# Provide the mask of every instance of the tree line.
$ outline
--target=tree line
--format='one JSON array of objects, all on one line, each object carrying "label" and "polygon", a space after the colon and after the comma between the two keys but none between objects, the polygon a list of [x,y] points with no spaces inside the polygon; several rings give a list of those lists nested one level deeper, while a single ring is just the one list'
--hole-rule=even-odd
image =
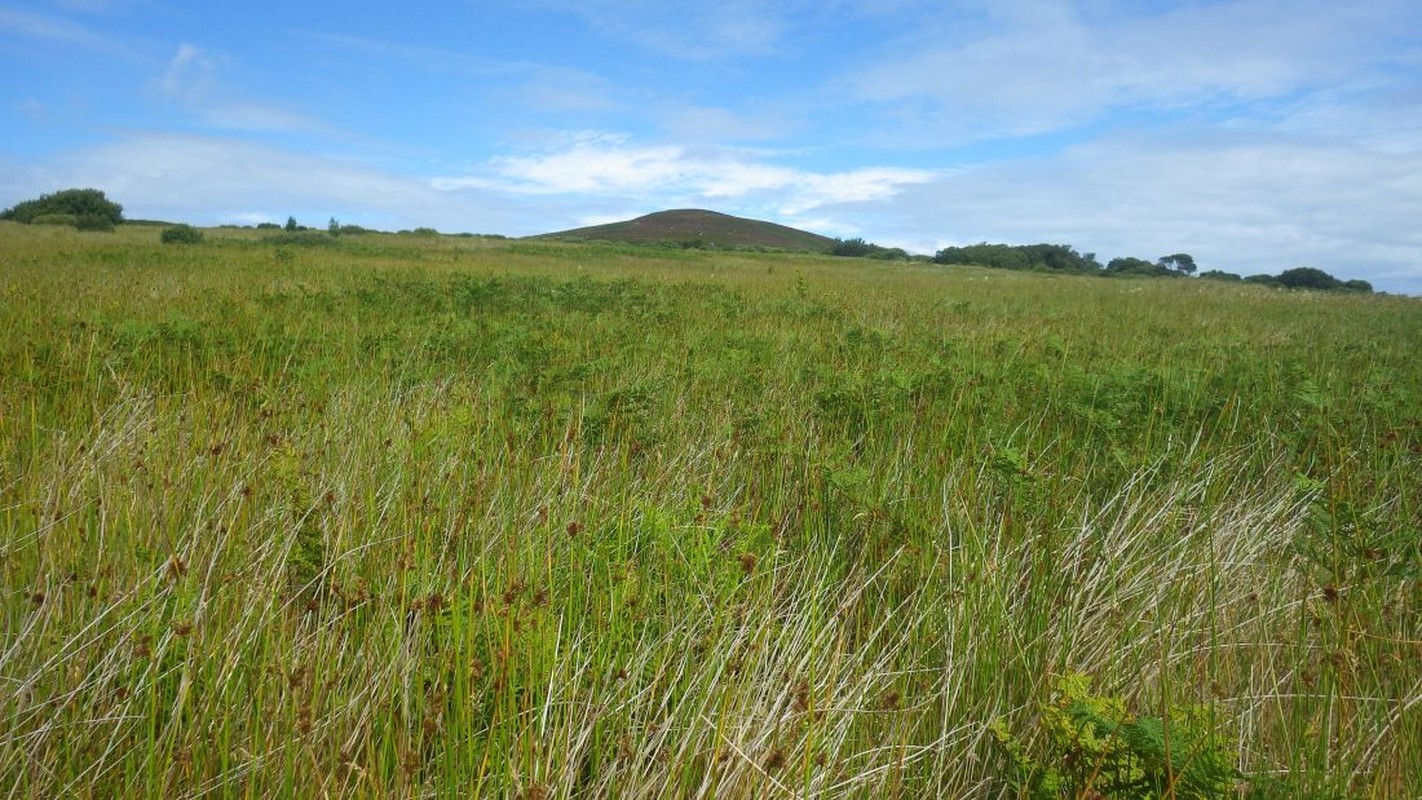
[{"label": "tree line", "polygon": [[[1136,276],[1159,277],[1186,277],[1197,274],[1198,266],[1190,253],[1176,253],[1163,256],[1153,261],[1135,257],[1116,257],[1103,265],[1093,253],[1079,253],[1071,246],[1054,244],[1013,245],[981,243],[962,247],[947,247],[934,254],[933,262],[948,265],[971,265],[1002,269],[1043,271],[1115,277]],[[1212,270],[1199,273],[1201,279],[1242,282],[1287,288],[1339,291],[1372,292],[1372,285],[1363,280],[1340,280],[1322,270],[1311,267],[1297,267],[1285,270],[1277,275],[1259,274],[1244,277],[1234,273]]]},{"label": "tree line", "polygon": [[[1080,253],[1069,245],[1043,243],[1026,245],[980,243],[966,246],[952,246],[941,249],[930,259],[935,263],[947,265],[964,265],[1023,271],[1038,271],[1110,277],[1179,277],[1196,276],[1202,279],[1247,283],[1281,288],[1365,292],[1373,291],[1371,284],[1363,280],[1341,280],[1320,269],[1309,267],[1289,268],[1276,275],[1260,274],[1245,276],[1218,270],[1200,272],[1194,257],[1187,253],[1172,253],[1152,261],[1136,257],[1117,257],[1103,264],[1094,252]],[[899,248],[886,248],[856,238],[847,240],[836,239],[830,253],[837,256],[903,260],[915,258]]]}]

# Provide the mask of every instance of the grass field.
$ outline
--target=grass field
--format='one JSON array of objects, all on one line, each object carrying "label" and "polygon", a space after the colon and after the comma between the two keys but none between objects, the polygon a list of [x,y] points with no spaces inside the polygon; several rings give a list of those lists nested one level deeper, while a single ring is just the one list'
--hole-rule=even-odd
[{"label": "grass field", "polygon": [[[95,234],[1,223],[0,236],[0,794],[16,797],[1048,797],[1209,796],[1315,797],[1422,797],[1422,302],[1405,298],[1291,293],[1195,280],[1104,280],[846,259],[449,238],[346,236],[330,246],[273,246],[243,231],[211,231],[202,246],[159,246],[156,227]],[[1094,746],[1083,707],[1145,737],[1114,736],[1098,719]]]}]

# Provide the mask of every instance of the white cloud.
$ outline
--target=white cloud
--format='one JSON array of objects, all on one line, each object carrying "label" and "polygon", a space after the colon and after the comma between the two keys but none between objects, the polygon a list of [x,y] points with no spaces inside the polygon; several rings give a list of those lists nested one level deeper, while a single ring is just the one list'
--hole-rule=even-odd
[{"label": "white cloud", "polygon": [[687,202],[736,200],[774,209],[780,215],[797,215],[827,205],[852,202],[864,203],[888,200],[906,186],[928,182],[935,176],[932,171],[881,167],[829,172],[816,172],[767,163],[765,153],[718,147],[692,147],[676,144],[639,145],[624,136],[586,132],[574,135],[560,147],[535,154],[499,157],[490,161],[490,175],[446,179],[439,185],[496,188],[515,194],[544,195],[580,194],[610,196],[637,196],[664,201],[665,205]]},{"label": "white cloud", "polygon": [[904,132],[943,144],[1007,135],[1035,134],[1086,123],[1111,110],[1175,110],[1200,107],[1220,107],[1255,100],[1286,97],[1294,92],[1366,74],[1377,40],[1408,21],[1422,24],[1422,15],[1397,0],[1375,0],[1351,3],[1287,0],[1252,0],[1167,6],[1041,0],[992,4],[977,22],[965,22],[961,13],[945,13],[865,67],[846,76],[844,86],[862,101],[883,104],[927,128]]},{"label": "white cloud", "polygon": [[866,168],[827,174],[815,174],[804,176],[804,187],[781,206],[782,214],[796,215],[825,206],[852,203],[872,203],[890,200],[908,186],[927,183],[935,177],[933,172],[922,170],[887,168]]},{"label": "white cloud", "polygon": [[169,62],[166,70],[159,82],[159,86],[163,93],[173,99],[191,102],[203,99],[211,92],[215,81],[216,62],[212,57],[201,49],[189,43],[181,43]]},{"label": "white cloud", "polygon": [[1422,151],[1403,155],[1365,151],[1345,144],[1317,141],[1278,142],[1240,137],[1201,137],[1197,139],[1104,141],[1076,148],[1056,157],[991,164],[901,192],[874,235],[904,243],[923,253],[945,245],[990,241],[1025,243],[1042,241],[1069,244],[1107,259],[1121,254],[1149,258],[1180,251],[1192,253],[1203,268],[1243,273],[1276,272],[1297,265],[1317,266],[1340,277],[1368,279],[1391,291],[1422,293],[1422,232],[1414,222],[1422,217]]},{"label": "white cloud", "polygon": [[559,151],[523,156],[507,156],[494,159],[491,165],[508,190],[535,194],[640,192],[659,187],[685,184],[688,165],[682,161],[684,151],[672,145],[634,147],[627,144],[625,137],[593,133],[578,134],[568,147]]}]

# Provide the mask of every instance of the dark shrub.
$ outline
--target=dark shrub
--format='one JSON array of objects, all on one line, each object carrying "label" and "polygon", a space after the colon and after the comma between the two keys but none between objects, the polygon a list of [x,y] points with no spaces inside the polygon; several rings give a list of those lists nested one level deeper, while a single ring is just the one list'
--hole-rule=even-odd
[{"label": "dark shrub", "polygon": [[161,242],[165,244],[200,244],[203,240],[203,233],[198,229],[188,224],[177,224],[164,229],[161,234]]},{"label": "dark shrub", "polygon": [[26,223],[33,223],[38,217],[59,214],[78,216],[91,215],[103,217],[115,225],[122,222],[122,206],[108,200],[102,191],[93,189],[69,189],[20,203],[0,213],[0,218]]},{"label": "dark shrub", "polygon": [[81,214],[76,217],[75,226],[79,231],[107,232],[115,230],[114,222],[109,218],[105,216],[94,214]]}]

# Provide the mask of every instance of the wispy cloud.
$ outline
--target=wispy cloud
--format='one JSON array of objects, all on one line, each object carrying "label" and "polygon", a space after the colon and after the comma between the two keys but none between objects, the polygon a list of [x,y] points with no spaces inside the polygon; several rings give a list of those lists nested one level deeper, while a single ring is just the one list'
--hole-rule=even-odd
[{"label": "wispy cloud", "polygon": [[181,43],[168,64],[167,68],[159,82],[162,92],[171,98],[188,101],[198,100],[207,96],[213,87],[216,68],[215,59],[198,47],[188,43]]},{"label": "wispy cloud", "polygon": [[49,0],[53,5],[66,10],[102,14],[111,14],[126,10],[134,4],[135,0]]},{"label": "wispy cloud", "polygon": [[1354,3],[1283,0],[1256,0],[1167,6],[1042,0],[996,3],[968,22],[959,14],[925,18],[923,30],[845,80],[845,86],[862,101],[898,106],[916,103],[918,122],[928,127],[920,133],[941,143],[1046,132],[1085,123],[1113,110],[1174,111],[1204,107],[1225,108],[1249,101],[1287,97],[1292,93],[1353,78],[1368,71],[1373,43],[1401,22],[1422,22],[1422,14],[1395,0],[1364,0]]},{"label": "wispy cloud", "polygon": [[750,55],[768,55],[778,51],[791,27],[787,14],[794,3],[774,3],[763,0],[725,0],[715,3],[681,0],[533,0],[533,5],[577,14],[597,33],[615,38],[665,57],[691,61]]},{"label": "wispy cloud", "polygon": [[223,137],[137,134],[99,146],[82,149],[42,166],[0,163],[0,187],[19,198],[53,190],[57,186],[97,186],[122,201],[129,216],[185,220],[203,224],[284,219],[289,213],[318,223],[330,216],[365,224],[393,227],[438,226],[445,230],[500,232],[515,228],[517,204],[470,189],[437,189],[430,180],[375,169],[357,162],[299,153],[267,145]]},{"label": "wispy cloud", "polygon": [[90,27],[60,16],[0,7],[0,37],[6,36],[15,37],[25,40],[77,48],[96,53],[131,60],[148,60],[144,54],[120,38],[104,34]]},{"label": "wispy cloud", "polygon": [[742,142],[780,139],[803,127],[804,122],[795,120],[781,108],[763,106],[744,112],[722,107],[706,106],[684,103],[671,103],[657,110],[661,125],[671,136],[682,141]]},{"label": "wispy cloud", "polygon": [[471,78],[480,80],[480,90],[499,97],[511,106],[552,113],[587,113],[611,111],[627,106],[618,96],[625,91],[603,77],[587,71],[526,60],[499,60],[446,49],[366,37],[307,31],[301,35],[308,40],[342,49],[359,52],[373,58],[412,66],[430,75],[448,79]]},{"label": "wispy cloud", "polygon": [[451,73],[483,76],[507,74],[513,69],[508,63],[441,48],[418,45],[389,40],[324,32],[302,32],[301,36],[308,40],[359,52],[376,58],[398,60],[411,64],[427,72],[438,73]]},{"label": "wispy cloud", "polygon": [[177,104],[205,127],[230,131],[298,133],[331,133],[329,126],[320,120],[307,114],[286,109],[267,103],[237,97],[223,86],[219,79],[220,70],[228,63],[226,58],[189,43],[181,43],[156,82],[158,92],[168,100]]}]

